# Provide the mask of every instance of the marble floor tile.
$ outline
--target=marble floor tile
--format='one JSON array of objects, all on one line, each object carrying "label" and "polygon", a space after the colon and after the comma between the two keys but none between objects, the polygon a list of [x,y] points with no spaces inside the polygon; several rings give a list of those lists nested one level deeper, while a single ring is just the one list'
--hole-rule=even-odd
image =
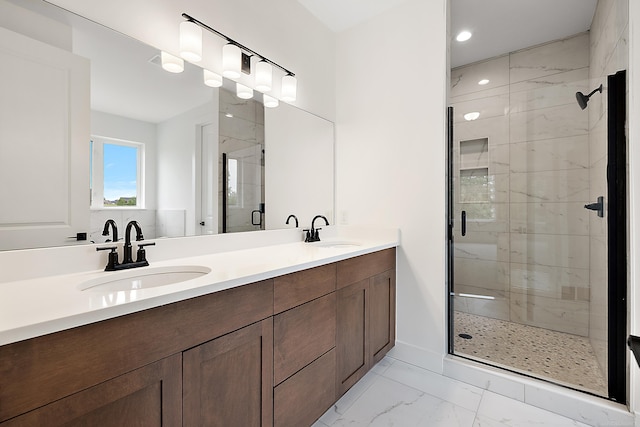
[{"label": "marble floor tile", "polygon": [[477,411],[482,394],[482,389],[465,383],[454,380],[406,363],[401,361],[396,361],[382,376],[396,381],[446,401],[465,408],[472,411]]},{"label": "marble floor tile", "polygon": [[471,426],[475,417],[475,412],[456,405],[396,381],[383,377],[377,377],[373,383],[347,411],[332,423],[328,424],[324,415],[319,421],[329,426],[389,426],[408,427],[412,426],[449,427],[466,427]]},{"label": "marble floor tile", "polygon": [[[596,414],[593,420],[583,414],[575,418],[584,422],[576,421],[522,401],[523,396],[506,397],[482,388],[473,386],[406,363],[387,357],[377,365],[311,427],[359,426],[434,427],[519,427],[542,426],[567,427],[588,427],[588,425],[603,425],[598,421],[604,416]],[[628,421],[633,415],[620,411],[618,418]]]},{"label": "marble floor tile", "polygon": [[473,427],[527,427],[540,426],[569,427],[587,427],[587,425],[582,423],[524,403],[485,390]]}]

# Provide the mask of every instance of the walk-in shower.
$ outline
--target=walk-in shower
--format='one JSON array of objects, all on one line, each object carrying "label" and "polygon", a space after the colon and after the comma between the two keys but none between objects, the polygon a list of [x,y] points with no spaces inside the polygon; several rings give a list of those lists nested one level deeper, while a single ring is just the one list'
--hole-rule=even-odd
[{"label": "walk-in shower", "polygon": [[[449,349],[452,354],[620,401],[624,387],[611,387],[621,376],[613,367],[625,365],[624,354],[612,349],[611,327],[621,320],[612,318],[609,268],[610,248],[611,188],[608,183],[612,134],[611,75],[627,68],[627,0],[609,2],[591,0],[590,25],[575,34],[536,43],[469,63],[458,64],[451,69],[449,161],[449,279],[450,311]],[[452,0],[452,31],[459,11]],[[615,311],[627,313],[623,302]],[[624,126],[624,117],[615,119]]]}]

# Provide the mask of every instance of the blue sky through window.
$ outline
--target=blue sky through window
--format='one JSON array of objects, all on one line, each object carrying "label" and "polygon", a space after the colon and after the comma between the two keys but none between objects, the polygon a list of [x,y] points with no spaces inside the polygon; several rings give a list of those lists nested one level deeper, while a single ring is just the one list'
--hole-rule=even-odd
[{"label": "blue sky through window", "polygon": [[138,148],[129,146],[104,143],[104,199],[114,201],[120,199],[120,197],[136,197],[137,193],[137,167],[138,163],[137,158]]}]

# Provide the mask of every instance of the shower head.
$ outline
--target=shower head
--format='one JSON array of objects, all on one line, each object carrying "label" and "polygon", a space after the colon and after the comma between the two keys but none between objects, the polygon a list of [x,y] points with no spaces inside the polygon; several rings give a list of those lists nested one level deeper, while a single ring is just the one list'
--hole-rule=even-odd
[{"label": "shower head", "polygon": [[581,92],[576,92],[576,98],[578,103],[582,110],[584,110],[587,106],[587,104],[590,98],[595,92],[599,92],[601,93],[603,88],[602,84],[597,88],[595,89],[587,95],[585,95]]}]

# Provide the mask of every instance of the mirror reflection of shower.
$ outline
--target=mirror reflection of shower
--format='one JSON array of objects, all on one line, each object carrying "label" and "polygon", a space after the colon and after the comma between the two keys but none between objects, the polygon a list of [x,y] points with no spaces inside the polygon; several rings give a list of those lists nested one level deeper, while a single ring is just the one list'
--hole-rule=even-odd
[{"label": "mirror reflection of shower", "polygon": [[584,110],[587,106],[587,104],[590,98],[596,92],[600,92],[601,94],[603,87],[602,83],[598,88],[595,89],[587,95],[585,95],[581,92],[576,92],[576,98],[578,103],[582,110]]}]

